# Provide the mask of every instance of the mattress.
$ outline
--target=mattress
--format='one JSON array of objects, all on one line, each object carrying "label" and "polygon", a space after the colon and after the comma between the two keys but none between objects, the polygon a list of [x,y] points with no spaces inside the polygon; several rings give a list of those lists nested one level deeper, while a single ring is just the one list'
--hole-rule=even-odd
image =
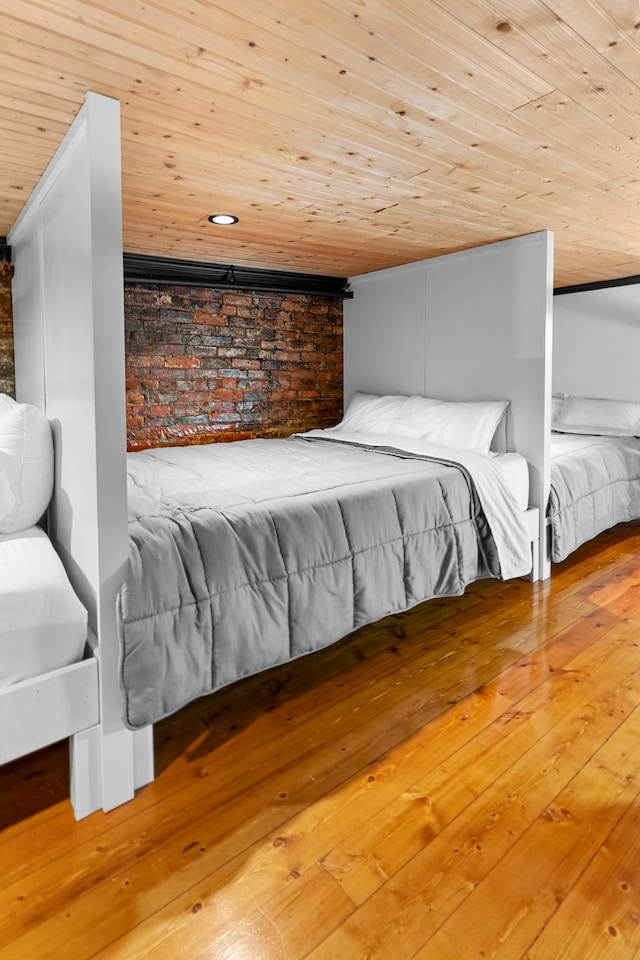
[{"label": "mattress", "polygon": [[59,558],[46,534],[37,526],[23,531],[0,536],[0,688],[44,674],[82,659],[87,635],[87,614],[74,592]]}]

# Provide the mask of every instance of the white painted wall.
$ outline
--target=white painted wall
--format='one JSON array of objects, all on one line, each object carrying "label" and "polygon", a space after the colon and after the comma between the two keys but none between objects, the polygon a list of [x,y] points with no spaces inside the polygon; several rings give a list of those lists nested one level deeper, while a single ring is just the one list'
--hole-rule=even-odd
[{"label": "white painted wall", "polygon": [[553,365],[552,385],[554,393],[569,393],[574,395],[640,401],[640,284],[636,283],[554,296]]}]

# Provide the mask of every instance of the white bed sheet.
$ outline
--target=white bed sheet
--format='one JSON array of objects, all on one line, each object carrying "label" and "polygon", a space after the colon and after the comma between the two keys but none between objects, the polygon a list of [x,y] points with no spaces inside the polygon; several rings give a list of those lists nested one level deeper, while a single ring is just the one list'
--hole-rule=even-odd
[{"label": "white bed sheet", "polygon": [[[527,459],[517,452],[490,452],[489,458],[502,477],[504,483],[512,493],[521,511],[526,511],[529,506],[529,468]],[[320,436],[324,435],[339,440],[344,433],[335,428],[324,430],[310,431],[300,436]],[[411,443],[411,438],[394,436],[388,435],[386,441],[401,448]],[[447,448],[440,447],[438,452],[445,453]],[[367,435],[371,441],[373,435]],[[453,456],[455,460],[455,450]]]},{"label": "white bed sheet", "polygon": [[87,614],[72,588],[60,559],[45,533],[36,526],[17,533],[0,535],[0,688],[44,674],[82,659],[87,636]]},{"label": "white bed sheet", "polygon": [[528,462],[522,455],[515,452],[507,452],[509,453],[491,454],[491,458],[504,476],[505,482],[512,492],[521,510],[526,511],[529,505],[529,473]]}]

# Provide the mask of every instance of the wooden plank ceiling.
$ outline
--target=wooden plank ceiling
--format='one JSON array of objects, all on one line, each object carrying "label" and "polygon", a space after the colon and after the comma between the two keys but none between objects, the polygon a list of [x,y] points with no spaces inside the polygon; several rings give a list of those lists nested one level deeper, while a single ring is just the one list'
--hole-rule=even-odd
[{"label": "wooden plank ceiling", "polygon": [[[349,276],[543,229],[555,231],[555,284],[568,285],[640,274],[640,11],[636,0],[217,0],[0,0],[0,235],[6,235],[89,89],[119,99],[122,113],[124,249],[129,252],[304,272]],[[205,218],[215,212],[234,212],[241,221],[232,227],[212,227]]]}]

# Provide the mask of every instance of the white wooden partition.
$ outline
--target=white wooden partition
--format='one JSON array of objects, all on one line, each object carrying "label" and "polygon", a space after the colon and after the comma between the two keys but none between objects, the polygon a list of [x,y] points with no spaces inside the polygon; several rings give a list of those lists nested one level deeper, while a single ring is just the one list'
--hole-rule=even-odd
[{"label": "white wooden partition", "polygon": [[554,347],[552,385],[554,393],[566,393],[581,396],[640,401],[640,283],[635,283],[554,295]]},{"label": "white wooden partition", "polygon": [[[553,233],[546,231],[349,279],[354,298],[344,302],[345,402],[357,390],[378,393],[418,393],[442,399],[511,399],[507,428],[508,449],[516,450],[528,458],[530,473],[530,506],[540,507],[540,544],[546,544],[545,511],[550,485],[549,435],[550,429]],[[550,567],[546,549],[541,550],[539,577],[549,577]]]},{"label": "white wooden partition", "polygon": [[119,103],[91,92],[8,237],[14,265],[13,296],[17,400],[41,406],[53,426],[55,451],[55,490],[49,517],[49,532],[77,592],[89,612],[89,622],[96,639],[100,687],[100,724],[72,737],[72,801],[78,818],[102,807],[107,810],[131,798],[136,787],[153,778],[150,730],[134,735],[124,727],[118,678],[119,649],[116,626],[116,597],[127,563],[127,535],[123,285]]}]

